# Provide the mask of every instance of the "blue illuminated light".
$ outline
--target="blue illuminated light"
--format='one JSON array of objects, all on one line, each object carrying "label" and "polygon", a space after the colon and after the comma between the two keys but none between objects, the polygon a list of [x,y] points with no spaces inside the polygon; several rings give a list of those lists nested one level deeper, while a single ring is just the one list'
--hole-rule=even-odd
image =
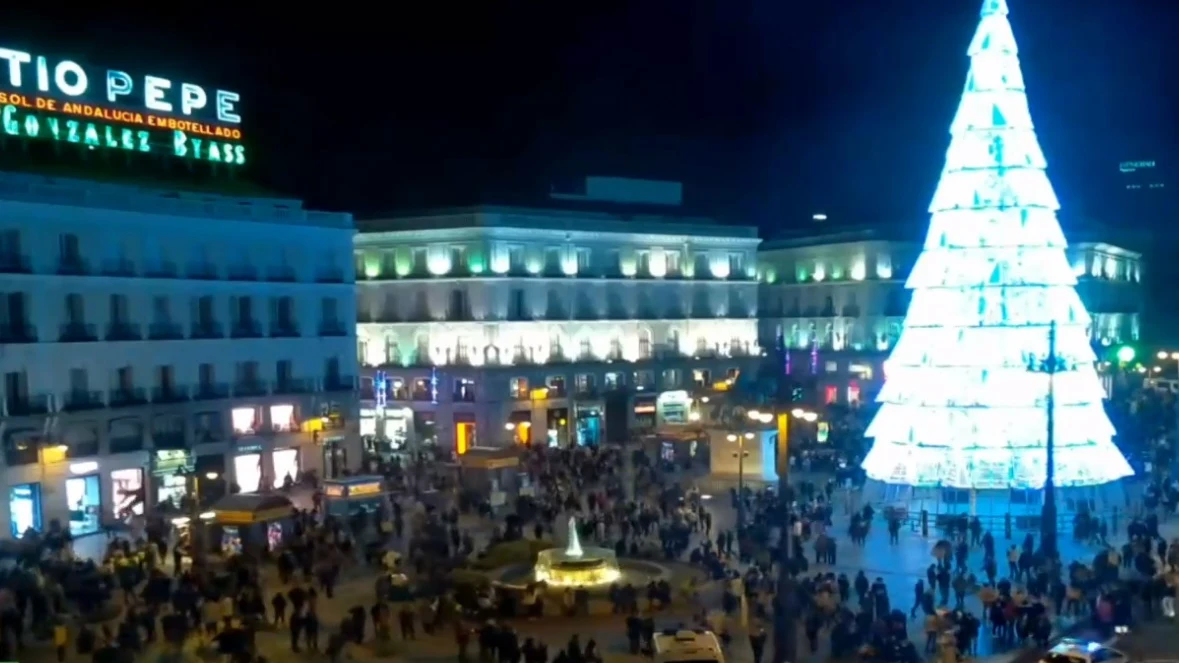
[{"label": "blue illuminated light", "polygon": [[924,247],[905,285],[914,292],[901,335],[889,358],[886,382],[877,399],[882,406],[865,434],[875,442],[862,465],[870,478],[894,484],[967,488],[1041,488],[1045,482],[1048,374],[1029,370],[1029,361],[1048,356],[1049,324],[1057,322],[1057,353],[1066,367],[1055,376],[1055,475],[1057,485],[1096,485],[1134,473],[1112,441],[1115,431],[1102,406],[1103,393],[1089,340],[1090,317],[1075,291],[1076,278],[1065,256],[1066,243],[1055,212],[1061,207],[1047,176],[1047,163],[1034,131],[1006,0],[986,0],[969,51],[970,69],[953,124],[945,164],[930,207],[931,221]]}]

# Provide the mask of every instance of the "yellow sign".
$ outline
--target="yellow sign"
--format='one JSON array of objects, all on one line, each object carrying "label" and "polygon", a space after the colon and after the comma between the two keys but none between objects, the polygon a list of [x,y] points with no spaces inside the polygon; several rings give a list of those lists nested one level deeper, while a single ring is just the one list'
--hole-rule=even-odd
[{"label": "yellow sign", "polygon": [[327,497],[343,497],[345,493],[345,488],[340,485],[324,485],[324,495]]},{"label": "yellow sign", "polygon": [[777,414],[777,428],[778,432],[777,447],[777,458],[776,469],[779,477],[783,477],[787,474],[789,466],[789,460],[788,456],[789,446],[789,413]]},{"label": "yellow sign", "polygon": [[354,485],[348,487],[348,493],[350,497],[369,495],[379,494],[383,491],[380,482]]},{"label": "yellow sign", "polygon": [[546,400],[548,396],[549,389],[546,387],[542,387],[540,388],[536,388],[531,390],[530,395],[531,400]]}]

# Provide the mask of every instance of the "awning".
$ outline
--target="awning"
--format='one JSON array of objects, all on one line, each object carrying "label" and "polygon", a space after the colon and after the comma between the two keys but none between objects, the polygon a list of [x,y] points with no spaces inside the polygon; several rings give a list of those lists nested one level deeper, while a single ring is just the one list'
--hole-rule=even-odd
[{"label": "awning", "polygon": [[291,501],[285,496],[273,494],[237,494],[224,497],[212,506],[212,510],[215,514],[215,521],[219,524],[249,524],[267,522],[289,517],[294,513],[294,507]]}]

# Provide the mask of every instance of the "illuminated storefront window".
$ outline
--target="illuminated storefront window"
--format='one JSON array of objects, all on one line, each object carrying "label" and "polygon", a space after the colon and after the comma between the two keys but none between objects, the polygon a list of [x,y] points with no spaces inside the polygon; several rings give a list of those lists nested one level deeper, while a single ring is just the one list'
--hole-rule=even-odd
[{"label": "illuminated storefront window", "polygon": [[274,475],[273,488],[282,488],[289,478],[291,482],[297,481],[300,472],[299,461],[299,454],[297,449],[274,450],[273,455]]},{"label": "illuminated storefront window", "polygon": [[260,488],[262,476],[261,460],[262,456],[258,453],[237,455],[234,459],[234,469],[236,482],[242,493],[250,493],[257,492]]},{"label": "illuminated storefront window", "polygon": [[101,519],[101,495],[99,474],[92,474],[84,477],[73,477],[66,480],[66,494],[69,513],[69,531],[71,535],[77,536],[89,534],[99,531]]},{"label": "illuminated storefront window", "polygon": [[257,427],[257,410],[252,407],[234,408],[231,412],[231,419],[234,433],[238,435],[252,435],[256,433]]},{"label": "illuminated storefront window", "polygon": [[42,531],[41,487],[39,483],[31,483],[12,486],[9,492],[10,530],[13,538],[21,538],[30,530],[38,532]]},{"label": "illuminated storefront window", "polygon": [[111,508],[112,514],[116,520],[122,520],[131,515],[143,515],[145,511],[144,498],[144,471],[138,467],[111,471],[111,491],[112,499]]},{"label": "illuminated storefront window", "polygon": [[276,432],[289,432],[295,429],[294,406],[286,404],[270,405],[270,416],[272,429]]}]

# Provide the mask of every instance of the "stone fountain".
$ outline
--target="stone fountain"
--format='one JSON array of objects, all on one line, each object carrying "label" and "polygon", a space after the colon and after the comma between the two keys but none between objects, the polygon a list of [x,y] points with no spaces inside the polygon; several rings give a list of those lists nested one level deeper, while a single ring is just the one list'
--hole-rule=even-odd
[{"label": "stone fountain", "polygon": [[571,516],[568,523],[568,542],[564,550],[556,548],[544,550],[539,553],[534,569],[534,577],[536,581],[544,582],[552,586],[571,587],[590,587],[608,584],[618,581],[622,575],[615,551],[606,548],[590,547],[583,548],[580,544],[576,520]]}]

